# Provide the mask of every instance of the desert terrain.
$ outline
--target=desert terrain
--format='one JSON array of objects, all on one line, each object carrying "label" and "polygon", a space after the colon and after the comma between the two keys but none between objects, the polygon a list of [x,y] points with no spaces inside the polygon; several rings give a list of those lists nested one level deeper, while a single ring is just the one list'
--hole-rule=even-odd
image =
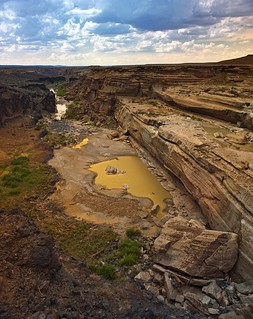
[{"label": "desert terrain", "polygon": [[[252,318],[253,292],[253,218],[253,55],[241,59],[207,64],[120,66],[114,67],[2,69],[0,75],[0,131],[1,215],[1,240],[0,297],[0,318],[221,318]],[[66,103],[66,113],[57,118],[57,105]],[[112,180],[119,181],[117,186],[108,186]],[[132,179],[140,182],[135,190]],[[125,159],[125,167],[120,163]],[[157,183],[159,188],[151,188]]]}]

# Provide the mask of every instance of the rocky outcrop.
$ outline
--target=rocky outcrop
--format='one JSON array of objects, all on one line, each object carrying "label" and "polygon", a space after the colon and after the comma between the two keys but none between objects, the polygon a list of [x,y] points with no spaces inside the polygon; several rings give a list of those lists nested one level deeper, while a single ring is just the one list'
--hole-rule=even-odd
[{"label": "rocky outcrop", "polygon": [[54,93],[47,89],[45,85],[40,83],[30,83],[29,78],[29,73],[22,73],[22,76],[18,73],[11,74],[7,74],[2,71],[0,74],[0,124],[3,124],[5,120],[17,117],[26,114],[31,114],[35,121],[41,117],[41,112],[45,111],[47,112],[54,113],[56,110],[55,99]]},{"label": "rocky outcrop", "polygon": [[237,235],[233,233],[209,230],[205,229],[205,227],[195,220],[190,220],[180,217],[176,217],[171,219],[164,225],[160,236],[154,241],[154,248],[156,252],[155,262],[163,266],[181,273],[188,275],[189,277],[210,278],[224,277],[233,267],[237,259],[238,250]]},{"label": "rocky outcrop", "polygon": [[201,126],[202,123],[173,114],[169,116],[162,116],[158,108],[149,113],[135,103],[122,107],[116,114],[117,119],[124,129],[128,129],[130,134],[137,142],[148,150],[151,155],[158,159],[161,164],[182,182],[185,187],[199,205],[207,219],[210,228],[216,230],[235,233],[239,235],[239,257],[236,268],[237,272],[244,278],[252,278],[253,253],[252,238],[253,224],[252,215],[253,211],[252,168],[244,170],[243,160],[252,158],[252,152],[237,151],[237,156],[233,155],[229,148],[221,147],[216,142],[209,139]]},{"label": "rocky outcrop", "polygon": [[252,98],[251,84],[252,82],[252,66],[223,66],[214,64],[209,66],[205,65],[156,65],[113,67],[94,68],[80,75],[79,79],[73,82],[68,88],[68,99],[77,102],[79,106],[78,111],[80,115],[87,114],[91,116],[107,115],[111,116],[119,104],[119,97],[154,97],[167,103],[168,107],[171,107],[200,114],[230,122],[237,123],[252,130],[253,126],[252,120],[253,116],[252,106],[250,102]]},{"label": "rocky outcrop", "polygon": [[[68,98],[77,102],[79,106],[79,112],[93,117],[99,114],[104,118],[116,112],[116,118],[121,126],[129,131],[130,136],[140,145],[144,147],[167,170],[179,179],[192,197],[198,204],[206,218],[208,228],[218,231],[236,233],[239,239],[239,258],[235,269],[243,278],[251,278],[253,274],[253,241],[252,237],[253,229],[253,193],[252,168],[253,156],[249,149],[252,145],[253,137],[249,131],[239,131],[241,126],[253,130],[253,120],[252,65],[231,65],[211,64],[207,65],[154,65],[99,68],[92,69],[82,75],[69,86]],[[226,123],[229,129],[220,131],[221,123]],[[244,148],[237,145],[246,145]]]},{"label": "rocky outcrop", "polygon": [[[130,281],[118,281],[110,282],[90,273],[84,263],[61,252],[55,245],[53,239],[40,231],[31,218],[19,210],[0,211],[0,318],[11,319],[74,318],[78,319],[87,318],[94,318],[101,319],[105,318],[116,319],[139,318],[170,319],[172,315],[175,318],[189,318],[189,314],[185,314],[160,303],[149,294],[148,298],[145,293]],[[190,314],[190,318],[205,318]]]}]

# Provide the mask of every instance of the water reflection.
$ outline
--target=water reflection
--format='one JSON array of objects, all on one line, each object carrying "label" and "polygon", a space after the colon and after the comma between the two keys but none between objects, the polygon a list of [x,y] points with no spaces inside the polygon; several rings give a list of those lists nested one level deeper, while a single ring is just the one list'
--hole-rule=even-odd
[{"label": "water reflection", "polygon": [[[98,163],[90,166],[90,170],[96,173],[95,183],[103,186],[109,189],[118,188],[127,189],[128,192],[134,196],[141,197],[150,198],[153,202],[156,206],[156,204],[160,206],[160,212],[164,210],[167,206],[164,200],[171,197],[170,193],[164,189],[154,175],[150,173],[150,172],[144,164],[138,157],[134,156],[120,156],[115,159]],[[109,174],[106,171],[108,166],[111,166],[125,172],[124,174]]]}]

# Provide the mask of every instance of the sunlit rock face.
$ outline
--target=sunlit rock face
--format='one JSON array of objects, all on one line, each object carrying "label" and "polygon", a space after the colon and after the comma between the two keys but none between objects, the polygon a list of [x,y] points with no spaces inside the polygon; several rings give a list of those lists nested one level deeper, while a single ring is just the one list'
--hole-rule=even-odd
[{"label": "sunlit rock face", "polygon": [[239,65],[238,60],[236,65],[221,64],[205,65],[156,65],[112,67],[92,69],[70,85],[68,93],[69,99],[79,102],[79,110],[81,114],[87,114],[92,117],[97,116],[105,117],[110,116],[116,112],[116,119],[123,128],[128,130],[131,137],[159,161],[161,165],[179,179],[192,197],[198,204],[207,220],[208,228],[218,231],[236,233],[239,239],[239,257],[235,268],[237,273],[244,278],[253,278],[253,217],[253,198],[252,145],[253,133],[242,128],[253,129],[253,121],[252,64]]},{"label": "sunlit rock face", "polygon": [[237,245],[238,236],[234,233],[218,231],[208,230],[198,222],[194,220],[190,220],[180,217],[175,217],[168,221],[164,226],[161,235],[154,241],[154,246],[157,256],[155,261],[161,265],[193,277],[213,278],[222,277],[232,269],[237,259],[238,251],[238,243]]},{"label": "sunlit rock face", "polygon": [[[142,114],[135,108],[131,108],[131,105],[127,105],[119,110],[116,116],[120,124],[125,128],[129,128],[130,134],[137,142],[148,150],[150,154],[159,160],[161,164],[178,178],[192,196],[198,203],[203,213],[207,218],[209,227],[214,230],[237,233],[239,236],[239,256],[235,271],[245,278],[252,278],[253,253],[252,230],[253,230],[252,213],[253,208],[252,205],[253,200],[252,187],[253,183],[252,176],[252,167],[244,169],[242,164],[243,160],[252,158],[252,152],[238,151],[235,158],[234,151],[229,148],[223,148],[218,146],[217,142],[207,138],[205,131],[200,128],[200,124],[195,122],[191,123],[191,119],[180,118],[177,114],[164,118],[164,124],[158,128],[154,126],[146,124],[155,120],[155,115],[149,115],[151,121],[147,121],[147,114]],[[194,129],[195,125],[199,126]]]}]

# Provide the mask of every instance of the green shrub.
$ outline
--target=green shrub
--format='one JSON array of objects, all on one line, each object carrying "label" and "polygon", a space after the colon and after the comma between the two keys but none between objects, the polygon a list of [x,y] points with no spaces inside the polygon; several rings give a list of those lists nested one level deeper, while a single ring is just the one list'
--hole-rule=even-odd
[{"label": "green shrub", "polygon": [[[120,260],[119,261],[119,265],[124,266],[130,266],[136,264],[138,259],[141,254],[141,249],[142,245],[141,243],[134,240],[132,240],[128,238],[127,238],[123,240],[119,247],[119,256]],[[131,230],[130,233],[131,234],[132,234]]]},{"label": "green shrub", "polygon": [[131,266],[135,264],[136,264],[137,260],[137,255],[133,254],[126,254],[120,261],[120,265],[123,266]]},{"label": "green shrub", "polygon": [[66,118],[68,119],[72,119],[77,120],[81,119],[82,116],[78,113],[78,109],[79,109],[78,105],[74,103],[72,103],[68,105],[67,108],[65,115]]},{"label": "green shrub", "polygon": [[110,279],[111,280],[115,278],[115,273],[116,271],[114,266],[108,265],[102,265],[97,267],[96,272],[97,274],[102,276],[107,279]]},{"label": "green shrub", "polygon": [[28,168],[19,166],[16,166],[12,168],[11,172],[3,176],[3,186],[6,187],[12,188],[16,188],[20,182],[22,182],[24,178],[28,176],[30,174],[30,170]]},{"label": "green shrub", "polygon": [[129,239],[124,239],[120,245],[119,249],[120,253],[121,258],[122,257],[128,254],[133,254],[137,256],[138,257],[141,253],[141,244],[139,242]]},{"label": "green shrub", "polygon": [[140,236],[141,234],[141,232],[137,229],[133,228],[129,228],[126,230],[126,234],[128,238],[136,238]]},{"label": "green shrub", "polygon": [[149,101],[148,104],[154,106],[158,106],[158,102],[153,100],[151,101]]},{"label": "green shrub", "polygon": [[28,164],[29,160],[27,157],[23,156],[16,158],[14,158],[11,162],[11,164],[14,165],[24,165]]}]

